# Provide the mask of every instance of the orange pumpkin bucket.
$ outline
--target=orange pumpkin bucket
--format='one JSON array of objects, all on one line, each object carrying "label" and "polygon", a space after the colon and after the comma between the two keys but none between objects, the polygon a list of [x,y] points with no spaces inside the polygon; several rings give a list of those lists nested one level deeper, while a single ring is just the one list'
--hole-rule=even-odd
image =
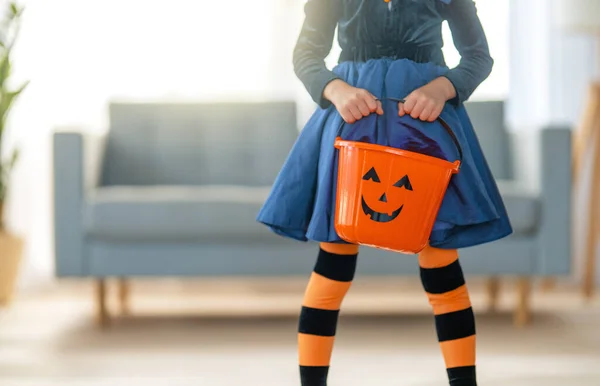
[{"label": "orange pumpkin bucket", "polygon": [[462,150],[454,133],[443,119],[438,118],[438,122],[444,127],[457,147],[460,159],[453,162],[422,154],[381,145],[344,140],[338,135],[335,141],[335,146],[339,151],[336,202],[335,229],[341,239],[350,243],[369,246],[409,254],[416,254],[426,247],[436,218],[451,177],[459,171],[462,157]]}]

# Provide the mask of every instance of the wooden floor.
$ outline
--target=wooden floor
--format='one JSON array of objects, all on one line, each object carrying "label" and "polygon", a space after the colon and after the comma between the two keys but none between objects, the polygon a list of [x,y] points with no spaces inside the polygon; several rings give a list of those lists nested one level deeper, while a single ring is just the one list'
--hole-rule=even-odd
[{"label": "wooden floor", "polygon": [[[97,329],[93,298],[94,288],[91,282],[66,282],[37,293],[19,295],[10,309],[0,310],[0,386],[96,386],[140,385],[275,386],[298,385],[295,341],[296,319],[305,279],[281,281],[161,282],[133,281],[130,316],[117,316],[119,294],[115,285],[109,285],[109,307],[113,316],[109,329]],[[498,314],[487,314],[483,284],[472,280],[470,284],[474,306],[478,315],[478,368],[481,386],[599,386],[600,380],[600,300],[586,305],[575,288],[561,286],[549,293],[535,292],[533,298],[534,319],[528,328],[515,329],[509,311],[515,299],[513,281],[503,282]],[[396,385],[401,386],[447,386],[428,305],[417,281],[401,279],[384,281],[364,279],[354,285],[344,304],[331,372],[330,386]]]}]

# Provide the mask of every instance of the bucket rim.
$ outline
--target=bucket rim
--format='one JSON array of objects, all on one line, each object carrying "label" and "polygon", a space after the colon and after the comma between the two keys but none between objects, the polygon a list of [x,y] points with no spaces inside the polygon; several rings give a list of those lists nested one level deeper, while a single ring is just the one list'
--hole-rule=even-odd
[{"label": "bucket rim", "polygon": [[352,148],[357,148],[365,150],[369,150],[391,154],[392,154],[420,161],[430,163],[449,170],[454,174],[458,173],[461,162],[458,160],[452,162],[438,158],[414,152],[382,145],[368,143],[364,142],[344,140],[337,136],[334,145],[338,150],[343,147]]}]

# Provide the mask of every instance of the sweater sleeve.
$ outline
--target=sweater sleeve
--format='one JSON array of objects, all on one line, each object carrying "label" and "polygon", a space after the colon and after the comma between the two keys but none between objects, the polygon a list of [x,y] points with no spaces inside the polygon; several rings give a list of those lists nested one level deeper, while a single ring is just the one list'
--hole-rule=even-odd
[{"label": "sweater sleeve", "polygon": [[304,7],[305,17],[300,34],[294,49],[293,58],[294,72],[304,85],[312,98],[322,109],[330,106],[331,102],[323,97],[323,92],[328,82],[340,78],[326,67],[325,59],[331,50],[336,27],[338,21],[337,0],[308,0]]},{"label": "sweater sleeve", "polygon": [[460,63],[445,75],[455,87],[457,95],[451,102],[458,104],[466,102],[475,90],[490,74],[493,66],[493,60],[490,55],[488,44],[482,25],[478,16],[474,0],[443,0],[444,4],[442,10],[444,18],[448,21],[455,46],[461,57]]}]

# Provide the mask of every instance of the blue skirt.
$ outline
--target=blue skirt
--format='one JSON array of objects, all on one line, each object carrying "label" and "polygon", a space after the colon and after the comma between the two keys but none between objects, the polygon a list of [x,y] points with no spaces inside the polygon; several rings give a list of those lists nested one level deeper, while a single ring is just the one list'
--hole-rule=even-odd
[{"label": "blue skirt", "polygon": [[[376,59],[362,63],[342,62],[333,71],[351,85],[366,89],[382,100],[385,115],[372,114],[352,124],[346,124],[333,106],[315,111],[300,134],[272,187],[270,194],[256,218],[279,235],[302,241],[343,242],[334,230],[338,152],[333,146],[337,134],[346,140],[374,143],[417,152],[455,162],[459,157],[456,146],[448,133],[439,122],[424,122],[407,116],[398,117],[398,103],[385,98],[403,99],[411,92],[445,73],[447,68],[431,64],[416,63],[409,60]],[[452,129],[462,148],[463,154],[460,172],[452,177],[437,217],[430,239],[430,246],[446,249],[459,249],[497,240],[513,232],[501,197],[464,106],[447,103],[440,116]]]}]

